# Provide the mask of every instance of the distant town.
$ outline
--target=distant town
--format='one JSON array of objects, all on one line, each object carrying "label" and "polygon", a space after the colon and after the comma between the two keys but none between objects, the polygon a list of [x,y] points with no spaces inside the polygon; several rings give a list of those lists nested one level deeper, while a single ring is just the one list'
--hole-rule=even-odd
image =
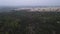
[{"label": "distant town", "polygon": [[18,10],[23,10],[34,11],[45,11],[43,12],[48,11],[60,11],[60,7],[45,7],[41,8],[19,8],[14,10],[20,11]]}]

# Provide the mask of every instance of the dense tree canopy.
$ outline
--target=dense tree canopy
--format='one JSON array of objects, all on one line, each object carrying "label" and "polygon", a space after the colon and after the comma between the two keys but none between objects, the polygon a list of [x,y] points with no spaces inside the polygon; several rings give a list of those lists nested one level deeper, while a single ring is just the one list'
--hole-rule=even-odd
[{"label": "dense tree canopy", "polygon": [[25,11],[21,10],[23,11],[14,11],[3,13],[5,12],[0,13],[0,34],[60,34],[60,12],[29,12]]}]

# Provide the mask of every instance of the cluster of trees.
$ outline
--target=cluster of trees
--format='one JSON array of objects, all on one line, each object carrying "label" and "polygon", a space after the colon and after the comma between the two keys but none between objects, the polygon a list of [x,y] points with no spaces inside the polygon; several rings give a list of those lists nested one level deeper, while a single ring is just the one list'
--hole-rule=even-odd
[{"label": "cluster of trees", "polygon": [[12,10],[14,11],[3,13],[5,12],[0,13],[0,34],[60,34],[60,12],[32,12],[22,11],[24,10],[20,11],[16,11]]}]

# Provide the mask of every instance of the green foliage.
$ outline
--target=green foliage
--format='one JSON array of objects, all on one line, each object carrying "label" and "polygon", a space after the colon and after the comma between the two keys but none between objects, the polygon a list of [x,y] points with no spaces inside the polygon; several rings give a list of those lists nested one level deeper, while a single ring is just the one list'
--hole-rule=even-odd
[{"label": "green foliage", "polygon": [[9,34],[9,32],[5,32],[5,34]]},{"label": "green foliage", "polygon": [[60,34],[59,30],[60,32],[60,11],[59,13],[57,12],[31,12],[19,11],[15,11],[15,12],[1,13],[0,16],[0,31],[2,31],[1,33],[2,34],[2,33],[3,32],[3,34],[55,34],[53,33]]}]

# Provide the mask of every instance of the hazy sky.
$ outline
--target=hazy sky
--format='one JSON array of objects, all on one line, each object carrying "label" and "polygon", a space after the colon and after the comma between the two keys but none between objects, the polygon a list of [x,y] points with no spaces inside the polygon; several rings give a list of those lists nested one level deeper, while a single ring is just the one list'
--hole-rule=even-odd
[{"label": "hazy sky", "polygon": [[0,6],[59,6],[60,4],[60,0],[0,0]]}]

